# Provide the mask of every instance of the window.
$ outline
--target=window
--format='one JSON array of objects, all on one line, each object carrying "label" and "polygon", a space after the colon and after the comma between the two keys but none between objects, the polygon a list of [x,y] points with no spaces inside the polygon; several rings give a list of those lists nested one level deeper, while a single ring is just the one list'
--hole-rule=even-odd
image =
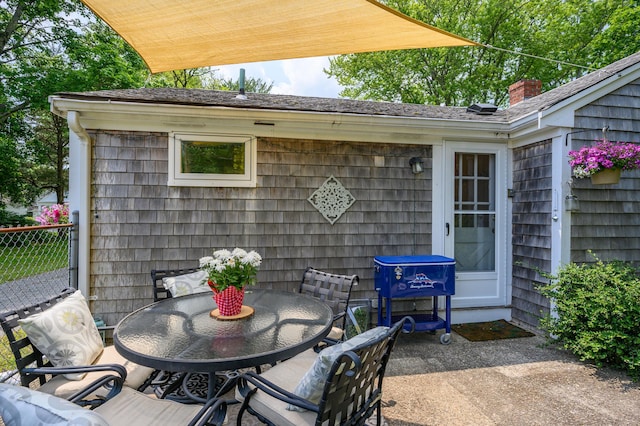
[{"label": "window", "polygon": [[256,142],[254,137],[245,135],[221,135],[172,133],[169,139],[169,167],[168,186],[247,187],[256,187]]}]

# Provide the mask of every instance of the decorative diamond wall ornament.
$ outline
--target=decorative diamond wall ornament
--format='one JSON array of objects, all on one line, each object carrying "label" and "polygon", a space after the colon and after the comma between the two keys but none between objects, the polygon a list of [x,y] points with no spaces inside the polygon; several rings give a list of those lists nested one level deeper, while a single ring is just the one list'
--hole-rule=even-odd
[{"label": "decorative diamond wall ornament", "polygon": [[356,200],[348,190],[332,175],[308,198],[308,201],[333,225],[341,216]]}]

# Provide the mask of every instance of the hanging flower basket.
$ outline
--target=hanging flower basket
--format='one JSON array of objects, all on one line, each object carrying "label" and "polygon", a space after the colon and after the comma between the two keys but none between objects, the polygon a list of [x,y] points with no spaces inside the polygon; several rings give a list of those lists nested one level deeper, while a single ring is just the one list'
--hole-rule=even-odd
[{"label": "hanging flower basket", "polygon": [[585,146],[576,151],[570,151],[568,154],[570,158],[569,164],[572,168],[573,176],[577,178],[585,178],[590,177],[593,184],[611,184],[619,182],[620,172],[626,170],[640,169],[640,145],[632,143],[626,143],[620,142],[614,143],[602,140],[597,142],[594,146]]},{"label": "hanging flower basket", "polygon": [[620,178],[621,174],[621,169],[606,169],[591,175],[591,180],[592,184],[596,185],[615,184],[619,183]]}]

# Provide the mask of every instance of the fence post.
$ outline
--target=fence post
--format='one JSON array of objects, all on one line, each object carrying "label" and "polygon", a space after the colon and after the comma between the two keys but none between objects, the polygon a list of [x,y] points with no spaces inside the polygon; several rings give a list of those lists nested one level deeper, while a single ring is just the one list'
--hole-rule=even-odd
[{"label": "fence post", "polygon": [[69,267],[69,272],[70,286],[78,290],[78,256],[79,234],[78,230],[79,224],[79,211],[75,209],[72,213],[72,223],[73,225],[70,231],[70,244]]}]

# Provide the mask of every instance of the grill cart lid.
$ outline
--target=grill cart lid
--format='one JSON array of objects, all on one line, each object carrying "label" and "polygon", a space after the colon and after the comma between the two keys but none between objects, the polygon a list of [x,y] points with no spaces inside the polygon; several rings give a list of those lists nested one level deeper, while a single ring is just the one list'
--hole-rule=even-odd
[{"label": "grill cart lid", "polygon": [[383,266],[414,265],[437,264],[447,264],[445,265],[455,264],[455,259],[454,259],[439,255],[405,255],[403,256],[375,256],[373,261],[377,264]]}]

